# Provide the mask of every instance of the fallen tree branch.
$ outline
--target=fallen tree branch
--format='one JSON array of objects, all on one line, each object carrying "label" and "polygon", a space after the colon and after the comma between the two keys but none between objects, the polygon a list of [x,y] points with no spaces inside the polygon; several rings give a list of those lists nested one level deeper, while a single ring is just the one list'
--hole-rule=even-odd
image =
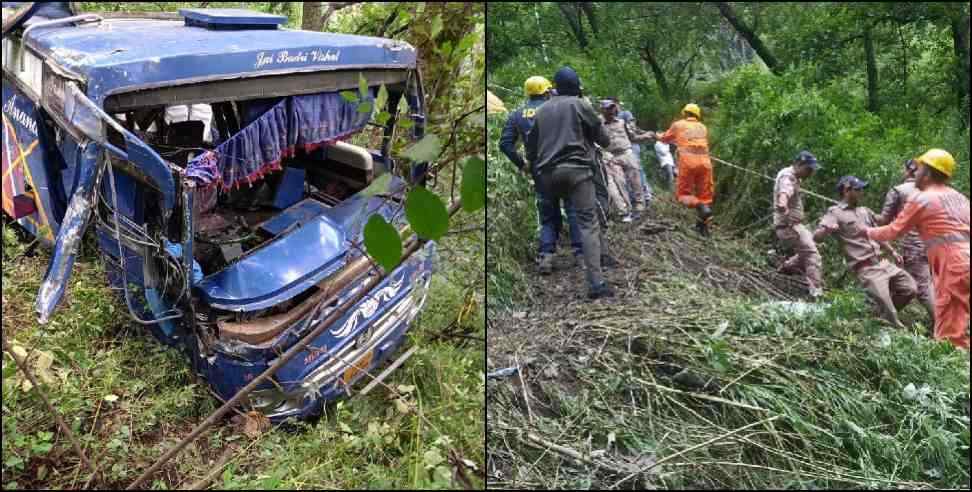
[{"label": "fallen tree branch", "polygon": [[546,451],[550,451],[573,460],[582,464],[586,464],[612,474],[621,474],[627,472],[622,467],[616,464],[605,464],[586,457],[576,450],[549,442],[532,433],[528,433],[525,438],[521,435],[517,436],[518,440],[528,446]]}]

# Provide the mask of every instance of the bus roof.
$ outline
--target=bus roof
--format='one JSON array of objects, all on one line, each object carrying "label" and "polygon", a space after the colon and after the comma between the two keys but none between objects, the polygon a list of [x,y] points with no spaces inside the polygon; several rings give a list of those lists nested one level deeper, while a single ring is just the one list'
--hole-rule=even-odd
[{"label": "bus roof", "polygon": [[29,28],[48,19],[35,17],[25,23],[27,35],[26,44],[58,66],[84,79],[89,97],[100,104],[110,94],[212,80],[220,80],[297,72],[384,68],[389,69],[410,69],[416,66],[416,49],[404,42],[380,38],[285,29],[212,29],[187,25],[181,21],[130,19],[106,19],[90,24]]}]

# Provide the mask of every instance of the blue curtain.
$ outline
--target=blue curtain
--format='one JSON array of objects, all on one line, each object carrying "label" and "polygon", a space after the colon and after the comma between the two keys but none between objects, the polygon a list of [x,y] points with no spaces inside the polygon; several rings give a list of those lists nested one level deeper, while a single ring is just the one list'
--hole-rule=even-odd
[{"label": "blue curtain", "polygon": [[[371,112],[358,113],[359,102],[352,103],[344,100],[338,92],[316,94],[285,97],[271,107],[236,134],[230,137],[211,151],[206,152],[189,162],[186,168],[186,175],[193,178],[201,191],[208,191],[208,197],[203,197],[204,209],[210,208],[215,202],[216,191],[237,188],[243,184],[250,185],[260,180],[268,173],[282,169],[281,160],[294,156],[298,148],[307,152],[345,138],[364,129],[371,117]],[[366,101],[373,101],[375,90],[370,90]]]}]

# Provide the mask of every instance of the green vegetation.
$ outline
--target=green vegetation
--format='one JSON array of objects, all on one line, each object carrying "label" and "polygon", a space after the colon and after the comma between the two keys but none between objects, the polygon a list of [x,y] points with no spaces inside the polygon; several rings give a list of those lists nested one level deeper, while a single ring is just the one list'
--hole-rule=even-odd
[{"label": "green vegetation", "polygon": [[[329,406],[321,420],[255,433],[240,416],[218,423],[146,484],[155,489],[185,488],[209,474],[224,455],[230,459],[210,487],[238,489],[406,488],[437,489],[482,486],[485,441],[483,380],[485,327],[484,266],[486,212],[481,206],[484,182],[482,167],[485,46],[483,5],[475,4],[392,3],[352,5],[327,13],[326,30],[405,39],[419,50],[426,90],[427,133],[437,144],[426,151],[434,156],[429,194],[438,205],[469,196],[470,204],[444,227],[441,212],[429,222],[440,251],[426,307],[409,333],[406,345],[419,347],[415,354],[385,381],[401,398],[380,386],[366,396],[357,396]],[[28,252],[28,242],[5,223],[3,230],[3,333],[11,343],[31,353],[32,366],[54,404],[76,434],[90,459],[99,465],[102,475],[92,480],[36,392],[23,390],[24,380],[7,354],[3,355],[3,489],[82,488],[118,489],[126,486],[166,450],[184,437],[219,405],[204,382],[195,380],[183,355],[161,345],[127,319],[127,308],[108,287],[94,238],[86,237],[64,303],[48,325],[38,326],[32,305],[50,257],[48,251]],[[200,7],[200,3],[82,3],[82,11],[173,11],[181,7]],[[293,1],[246,4],[241,7],[289,15],[288,27],[301,27],[308,7]],[[401,137],[393,152],[400,156],[413,142]],[[212,2],[207,7],[241,8],[240,2]],[[401,158],[405,174],[409,163]]]},{"label": "green vegetation", "polygon": [[[488,382],[488,486],[516,488],[969,488],[969,355],[923,336],[926,320],[915,305],[903,312],[908,332],[890,330],[875,319],[873,306],[847,271],[836,247],[824,246],[828,291],[822,310],[794,303],[806,289],[773,272],[779,261],[776,240],[768,225],[773,182],[716,163],[716,240],[703,244],[690,229],[695,218],[662,190],[641,227],[612,226],[607,237],[622,266],[606,273],[620,294],[617,300],[589,304],[583,301],[583,275],[561,257],[553,277],[538,278],[534,265],[538,224],[530,179],[520,175],[496,147],[505,114],[488,119],[489,244],[487,281],[490,334],[489,370],[519,365],[522,376]],[[826,168],[804,186],[829,197],[839,177],[851,173],[871,182],[863,203],[878,209],[887,190],[899,180],[903,162],[933,147],[946,148],[960,161],[955,187],[969,193],[968,3],[588,3],[490,4],[488,20],[488,87],[511,110],[523,102],[522,82],[532,74],[550,77],[564,64],[576,69],[590,99],[617,95],[645,130],[664,130],[688,101],[702,105],[713,155],[771,178],[802,149],[812,150]],[[813,222],[830,204],[808,197],[808,215]],[[658,167],[649,151],[642,155],[650,180]],[[675,457],[646,473],[636,473],[667,457]]]},{"label": "green vegetation", "polygon": [[[531,75],[551,77],[564,64],[576,69],[590,98],[616,96],[634,113],[643,130],[666,129],[687,101],[702,105],[713,155],[773,178],[803,148],[814,152],[826,168],[806,186],[829,197],[839,177],[852,173],[872,183],[864,202],[878,208],[885,192],[898,181],[904,161],[936,146],[950,151],[962,164],[954,185],[969,193],[969,165],[968,3],[729,3],[738,17],[753,28],[775,60],[775,72],[723,18],[716,2],[594,3],[567,2],[529,4],[497,3],[489,7],[487,76],[489,87],[512,110],[523,101],[522,82]],[[716,163],[717,223],[730,230],[768,217],[773,183]],[[537,223],[509,210],[493,211],[490,246],[524,261],[527,251],[518,250]],[[494,203],[509,204],[523,198],[524,187],[506,187],[505,176],[516,170],[491,146],[490,194]],[[810,217],[820,216],[828,204],[808,199]],[[866,36],[873,50],[873,70],[867,70]],[[652,157],[644,158],[649,177],[657,170]],[[501,291],[496,299],[506,299],[512,292]],[[490,146],[500,130],[490,130]],[[876,74],[874,83],[868,83],[868,73]],[[505,270],[490,275],[515,275]]]},{"label": "green vegetation", "polygon": [[[534,301],[507,309],[490,306],[490,369],[519,365],[525,384],[517,377],[487,382],[488,486],[507,488],[699,488],[704,489],[967,488],[969,483],[969,355],[945,343],[924,338],[923,311],[912,305],[902,316],[910,330],[897,332],[878,321],[863,291],[849,282],[837,285],[819,307],[796,302],[804,287],[765,268],[771,261],[754,240],[721,238],[714,244],[703,243],[691,229],[690,215],[665,199],[654,206],[645,229],[612,229],[608,236],[623,267],[607,271],[609,283],[625,286],[616,301],[590,304],[573,300],[583,291],[583,273],[562,265],[552,277],[530,279],[518,289],[533,291]],[[676,458],[620,484],[622,479],[671,455]],[[574,450],[586,461],[577,462],[551,445]],[[758,425],[733,435],[726,435],[753,423]]]}]

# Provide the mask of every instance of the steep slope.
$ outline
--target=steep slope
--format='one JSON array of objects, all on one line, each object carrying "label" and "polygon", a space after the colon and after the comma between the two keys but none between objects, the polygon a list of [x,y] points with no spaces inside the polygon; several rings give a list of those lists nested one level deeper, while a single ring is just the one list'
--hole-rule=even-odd
[{"label": "steep slope", "polygon": [[507,488],[678,488],[969,487],[969,355],[921,336],[921,310],[911,307],[904,315],[913,332],[895,332],[876,321],[866,297],[856,288],[831,292],[820,306],[801,303],[806,287],[798,280],[773,273],[774,258],[745,231],[717,231],[712,241],[702,242],[691,230],[694,218],[664,194],[637,228],[613,225],[607,237],[622,266],[606,273],[619,294],[615,299],[590,303],[584,299],[583,273],[564,252],[552,277],[537,277],[534,265],[524,266],[531,280],[522,287],[533,301],[515,309],[489,313],[488,370],[518,367],[518,373],[487,379],[488,485]]}]

